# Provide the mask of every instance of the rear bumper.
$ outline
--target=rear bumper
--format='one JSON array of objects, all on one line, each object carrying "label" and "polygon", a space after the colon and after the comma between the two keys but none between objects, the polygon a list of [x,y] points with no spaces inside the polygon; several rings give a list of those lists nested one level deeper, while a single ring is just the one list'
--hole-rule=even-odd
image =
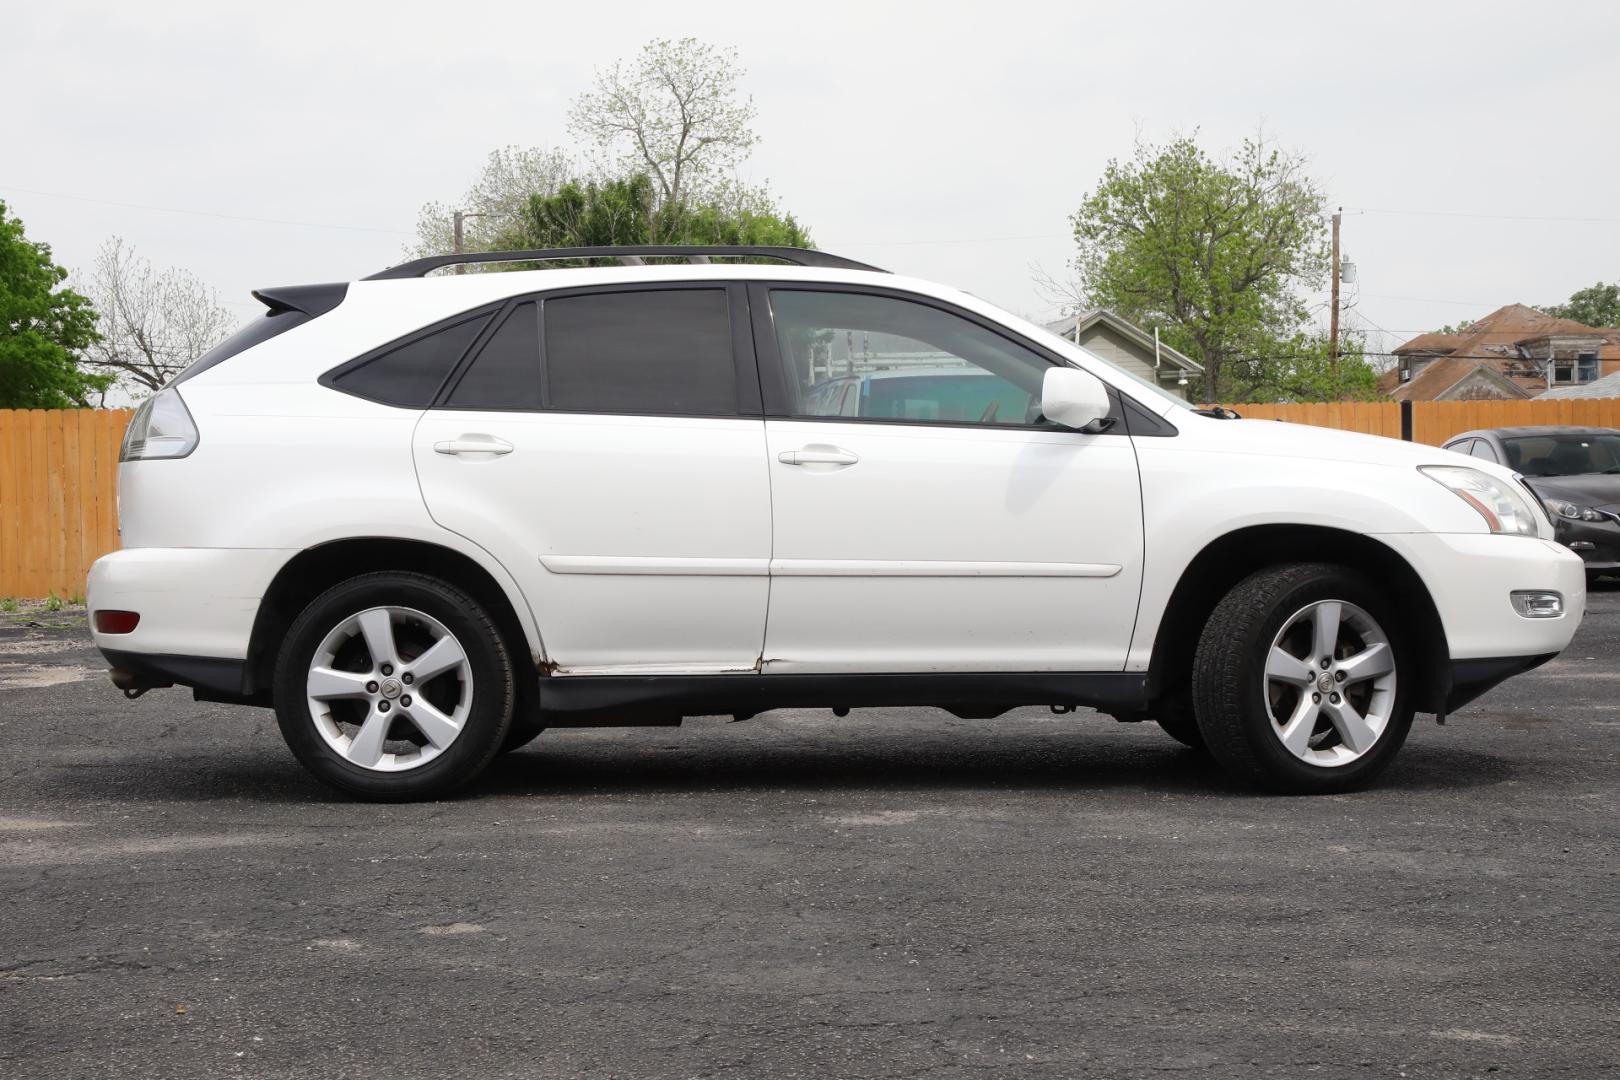
[{"label": "rear bumper", "polygon": [[297,551],[271,549],[163,548],[128,548],[98,558],[90,570],[87,599],[91,613],[106,609],[137,612],[141,618],[134,632],[108,635],[91,629],[96,645],[105,652],[160,657],[241,660],[245,659],[260,601],[276,573]]},{"label": "rear bumper", "polygon": [[101,652],[110,665],[109,675],[115,686],[134,697],[147,690],[178,686],[192,688],[197,699],[242,704],[270,704],[268,696],[263,694],[248,695],[243,692],[246,661],[221,658],[138,653],[102,648]]}]

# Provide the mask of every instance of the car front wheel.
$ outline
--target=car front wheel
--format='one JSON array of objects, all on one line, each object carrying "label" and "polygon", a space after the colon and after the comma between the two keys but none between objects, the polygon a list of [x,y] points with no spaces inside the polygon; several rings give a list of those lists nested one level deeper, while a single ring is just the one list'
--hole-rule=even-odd
[{"label": "car front wheel", "polygon": [[352,795],[383,802],[438,797],[471,780],[488,764],[506,740],[513,714],[514,680],[510,659],[497,627],[470,596],[446,582],[420,574],[384,572],[359,576],[332,587],[312,601],[293,623],[278,657],[275,686],[278,723],[292,752],[315,776]]},{"label": "car front wheel", "polygon": [[1278,792],[1306,794],[1346,791],[1364,784],[1389,764],[1403,742],[1411,725],[1410,673],[1401,669],[1407,650],[1400,627],[1382,593],[1360,574],[1339,565],[1301,563],[1266,568],[1239,582],[1216,607],[1202,633],[1194,661],[1193,688],[1198,727],[1211,754],[1231,772]]}]

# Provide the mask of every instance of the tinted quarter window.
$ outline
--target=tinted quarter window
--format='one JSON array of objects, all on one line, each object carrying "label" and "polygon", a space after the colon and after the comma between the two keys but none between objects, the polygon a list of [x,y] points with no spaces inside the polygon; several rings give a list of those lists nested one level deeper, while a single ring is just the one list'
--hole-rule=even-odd
[{"label": "tinted quarter window", "polygon": [[458,408],[492,410],[540,410],[541,405],[538,310],[536,303],[526,302],[513,309],[479,351],[448,397],[446,406]]},{"label": "tinted quarter window", "polygon": [[771,306],[793,416],[804,417],[857,417],[895,421],[1029,425],[1045,423],[1038,412],[1044,373],[1052,366],[1040,355],[959,316],[925,304],[883,296],[842,292],[771,290]]},{"label": "tinted quarter window", "polygon": [[723,289],[682,289],[603,293],[548,299],[544,303],[544,366],[549,408],[577,412],[731,415],[736,413],[736,370],[733,356],[727,295]]},{"label": "tinted quarter window", "polygon": [[408,340],[339,373],[332,380],[332,385],[347,392],[385,404],[416,408],[427,408],[450,372],[488,321],[488,313],[481,313]]},{"label": "tinted quarter window", "polygon": [[1479,439],[1474,441],[1471,451],[1471,456],[1493,462],[1497,462],[1497,456],[1489,442],[1483,439]]}]

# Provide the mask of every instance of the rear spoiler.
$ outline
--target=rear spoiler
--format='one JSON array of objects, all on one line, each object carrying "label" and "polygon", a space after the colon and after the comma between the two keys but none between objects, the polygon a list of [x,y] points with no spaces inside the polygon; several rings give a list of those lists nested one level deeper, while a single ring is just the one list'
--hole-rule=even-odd
[{"label": "rear spoiler", "polygon": [[253,290],[251,295],[269,308],[267,314],[272,316],[293,312],[298,312],[310,318],[318,317],[338,306],[346,296],[348,282],[278,287]]}]

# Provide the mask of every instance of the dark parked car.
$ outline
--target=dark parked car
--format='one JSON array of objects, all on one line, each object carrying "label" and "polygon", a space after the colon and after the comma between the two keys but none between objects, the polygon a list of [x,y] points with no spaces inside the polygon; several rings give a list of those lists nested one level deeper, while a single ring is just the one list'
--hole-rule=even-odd
[{"label": "dark parked car", "polygon": [[1446,443],[1444,448],[1508,466],[1523,475],[1527,484],[1541,499],[1555,523],[1557,540],[1581,555],[1590,574],[1620,574],[1620,429],[1567,426],[1527,426],[1473,431],[1460,434]]}]

